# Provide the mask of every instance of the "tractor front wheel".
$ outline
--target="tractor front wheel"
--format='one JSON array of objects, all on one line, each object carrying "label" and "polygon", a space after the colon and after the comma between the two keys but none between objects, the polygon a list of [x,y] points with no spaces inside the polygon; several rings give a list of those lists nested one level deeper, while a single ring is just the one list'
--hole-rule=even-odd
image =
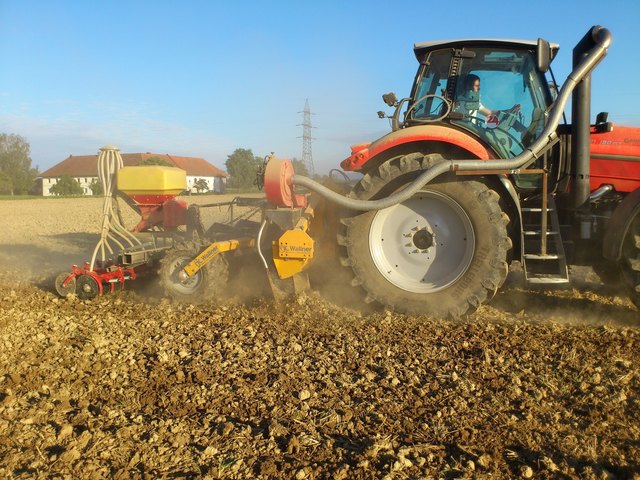
[{"label": "tractor front wheel", "polygon": [[[362,287],[366,292],[368,301],[376,301],[399,312],[415,314],[426,314],[441,317],[456,317],[474,310],[493,296],[507,275],[507,253],[511,245],[506,228],[508,218],[499,205],[499,195],[479,181],[461,181],[453,176],[429,184],[407,201],[382,210],[363,213],[345,220],[346,235],[338,240],[346,247],[347,257],[343,262],[352,268],[355,278],[353,283]],[[413,180],[438,158],[414,154],[393,159],[365,176],[351,195],[361,199],[382,198],[400,189]]]}]

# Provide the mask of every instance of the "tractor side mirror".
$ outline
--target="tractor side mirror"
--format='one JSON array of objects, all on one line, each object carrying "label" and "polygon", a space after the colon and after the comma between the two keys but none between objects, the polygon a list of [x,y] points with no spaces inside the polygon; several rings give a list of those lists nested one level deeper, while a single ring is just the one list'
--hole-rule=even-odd
[{"label": "tractor side mirror", "polygon": [[551,52],[551,48],[549,42],[541,38],[538,38],[537,45],[537,68],[540,72],[545,73],[549,70],[552,56]]},{"label": "tractor side mirror", "polygon": [[382,95],[383,102],[390,107],[394,107],[397,106],[398,100],[396,95],[393,91],[388,93]]},{"label": "tractor side mirror", "polygon": [[605,133],[613,131],[613,123],[608,121],[608,112],[600,112],[596,117],[595,129],[597,133]]}]

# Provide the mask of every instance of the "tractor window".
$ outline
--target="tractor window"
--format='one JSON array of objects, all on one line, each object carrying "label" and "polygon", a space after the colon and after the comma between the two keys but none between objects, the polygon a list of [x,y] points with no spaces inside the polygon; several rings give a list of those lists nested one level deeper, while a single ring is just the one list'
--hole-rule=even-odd
[{"label": "tractor window", "polygon": [[544,77],[535,68],[534,53],[526,51],[497,51],[485,49],[477,49],[475,58],[463,59],[457,84],[454,102],[454,111],[464,114],[464,119],[453,122],[473,131],[485,141],[491,145],[501,158],[510,158],[519,154],[538,137],[544,128],[546,104]]},{"label": "tractor window", "polygon": [[420,69],[418,73],[418,80],[412,96],[413,101],[409,106],[409,115],[413,118],[422,120],[437,119],[444,113],[443,109],[444,105],[442,98],[437,97],[444,97],[448,78],[448,74],[451,57],[451,53],[449,49],[446,51],[437,51],[430,54],[425,64]]}]

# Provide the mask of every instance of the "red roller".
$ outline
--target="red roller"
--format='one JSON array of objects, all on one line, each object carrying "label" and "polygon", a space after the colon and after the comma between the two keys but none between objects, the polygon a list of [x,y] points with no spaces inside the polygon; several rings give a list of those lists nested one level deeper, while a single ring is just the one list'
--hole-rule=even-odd
[{"label": "red roller", "polygon": [[306,207],[306,196],[294,193],[291,179],[295,172],[291,161],[287,160],[271,159],[267,164],[264,179],[264,189],[268,201],[276,206],[285,207]]}]

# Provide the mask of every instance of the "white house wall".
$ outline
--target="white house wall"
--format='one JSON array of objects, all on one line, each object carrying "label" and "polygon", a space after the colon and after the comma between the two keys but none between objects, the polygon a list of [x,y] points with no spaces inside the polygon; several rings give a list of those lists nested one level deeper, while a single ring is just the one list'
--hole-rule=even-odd
[{"label": "white house wall", "polygon": [[227,178],[225,177],[215,177],[214,190],[215,193],[226,193],[226,186]]},{"label": "white house wall", "polygon": [[[226,190],[226,177],[221,177],[187,176],[187,190],[193,193],[198,193],[194,186],[195,182],[200,179],[204,179],[207,184],[208,190],[215,193],[224,193]],[[98,182],[98,177],[73,177],[80,185],[82,187],[84,195],[92,195],[91,185],[94,180]],[[42,178],[42,196],[52,196],[50,191],[51,187],[57,183],[58,178]]]},{"label": "white house wall", "polygon": [[[94,177],[73,177],[80,185],[82,187],[84,195],[93,195],[92,191],[90,187],[93,181],[98,181],[98,176]],[[52,196],[50,189],[52,186],[56,184],[59,179],[57,178],[42,178],[42,196]]]},{"label": "white house wall", "polygon": [[225,191],[226,183],[226,178],[222,177],[215,177],[193,176],[187,176],[187,190],[193,193],[198,193],[197,189],[194,186],[197,181],[203,178],[206,182],[208,190],[215,193],[221,193]]}]

